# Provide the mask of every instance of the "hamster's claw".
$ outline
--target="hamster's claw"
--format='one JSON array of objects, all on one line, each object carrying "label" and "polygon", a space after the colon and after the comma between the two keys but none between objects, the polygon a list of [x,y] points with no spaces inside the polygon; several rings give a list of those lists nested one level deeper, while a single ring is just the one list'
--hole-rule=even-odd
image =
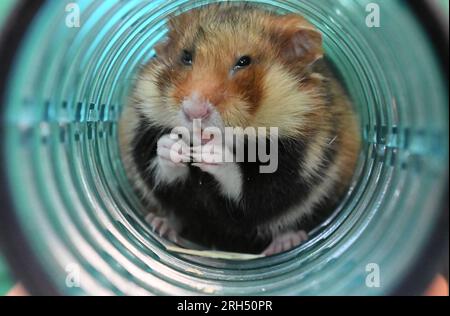
[{"label": "hamster's claw", "polygon": [[145,217],[146,221],[150,224],[154,232],[158,234],[161,238],[162,237],[166,238],[173,242],[177,242],[178,241],[177,232],[171,226],[168,219],[164,217],[159,217],[152,213],[150,213]]},{"label": "hamster's claw", "polygon": [[274,238],[270,244],[262,253],[267,256],[273,255],[287,251],[299,245],[304,241],[308,240],[308,236],[306,232],[302,230],[294,232],[292,231],[284,233]]}]

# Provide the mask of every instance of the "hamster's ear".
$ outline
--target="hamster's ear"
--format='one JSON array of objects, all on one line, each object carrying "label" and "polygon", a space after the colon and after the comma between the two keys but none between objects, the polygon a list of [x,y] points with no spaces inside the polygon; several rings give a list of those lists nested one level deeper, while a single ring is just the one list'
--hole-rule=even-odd
[{"label": "hamster's ear", "polygon": [[307,66],[322,58],[324,53],[322,44],[322,34],[311,24],[302,17],[297,15],[286,15],[284,16],[274,16],[269,19],[269,28],[273,38],[280,47],[280,51],[281,57],[285,59],[289,62],[298,62]]},{"label": "hamster's ear", "polygon": [[179,15],[175,15],[170,17],[167,22],[168,28],[168,33],[164,39],[154,46],[157,56],[161,58],[168,57],[172,52],[175,45],[185,36],[184,31],[192,28],[193,23],[190,19],[188,14],[181,14]]},{"label": "hamster's ear", "polygon": [[169,39],[165,39],[155,45],[154,48],[157,57],[162,57],[166,55],[168,53]]}]

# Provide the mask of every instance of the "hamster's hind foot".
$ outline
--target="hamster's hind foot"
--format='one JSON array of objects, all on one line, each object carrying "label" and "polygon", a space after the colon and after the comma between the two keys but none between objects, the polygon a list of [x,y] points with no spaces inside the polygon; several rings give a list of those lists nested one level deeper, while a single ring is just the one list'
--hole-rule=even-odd
[{"label": "hamster's hind foot", "polygon": [[149,213],[146,217],[146,221],[150,224],[154,232],[158,234],[160,236],[168,239],[173,242],[177,242],[178,240],[178,235],[176,231],[171,225],[168,219],[164,217],[157,216],[153,213]]},{"label": "hamster's hind foot", "polygon": [[308,236],[306,232],[302,230],[298,231],[292,231],[281,234],[275,237],[269,245],[263,252],[264,255],[268,256],[284,252],[296,247],[306,240],[308,240]]}]

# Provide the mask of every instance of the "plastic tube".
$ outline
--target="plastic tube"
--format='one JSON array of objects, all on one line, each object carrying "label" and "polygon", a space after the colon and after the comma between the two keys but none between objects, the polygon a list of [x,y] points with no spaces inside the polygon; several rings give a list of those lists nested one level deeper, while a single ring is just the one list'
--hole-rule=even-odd
[{"label": "plastic tube", "polygon": [[[28,287],[37,293],[88,294],[195,294],[274,295],[278,294],[307,295],[372,295],[391,294],[401,289],[432,241],[445,243],[445,234],[448,241],[448,223],[438,230],[448,212],[442,211],[448,188],[448,94],[446,77],[429,37],[411,7],[405,1],[379,0],[381,28],[371,28],[366,25],[367,6],[371,1],[328,0],[314,1],[252,1],[281,11],[302,13],[323,32],[326,52],[336,66],[349,90],[362,121],[361,128],[364,144],[353,185],[333,217],[316,230],[309,241],[298,248],[282,255],[246,262],[201,259],[168,253],[153,235],[138,213],[142,208],[126,179],[118,153],[117,122],[138,65],[150,58],[153,45],[164,36],[166,19],[169,14],[213,1],[81,1],[76,1],[81,13],[81,28],[67,28],[66,1],[38,1],[22,5],[21,20],[14,22],[15,36],[10,32],[3,37],[2,57],[11,62],[2,66],[0,88],[2,100],[1,155],[2,204],[1,235],[14,269],[20,272]],[[367,277],[378,268],[381,283],[373,285]],[[416,278],[418,284],[432,272],[427,272]],[[434,247],[430,255],[439,257]]]}]

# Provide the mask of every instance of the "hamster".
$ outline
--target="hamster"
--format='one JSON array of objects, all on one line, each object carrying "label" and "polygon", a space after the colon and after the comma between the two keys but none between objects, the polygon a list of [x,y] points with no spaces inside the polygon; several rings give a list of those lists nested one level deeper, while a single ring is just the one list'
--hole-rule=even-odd
[{"label": "hamster", "polygon": [[[170,18],[168,37],[154,48],[157,56],[142,66],[129,101],[123,112],[119,124],[119,142],[124,165],[131,182],[150,212],[147,218],[156,232],[174,241],[183,238],[210,249],[270,255],[286,251],[297,246],[308,238],[307,232],[332,212],[335,205],[348,189],[355,167],[360,146],[360,135],[357,116],[345,91],[336,78],[324,56],[321,33],[303,17],[295,14],[280,15],[254,6],[228,3],[203,6]],[[173,128],[184,127],[192,134],[197,121],[201,121],[200,133],[208,127],[214,127],[222,131],[227,127],[255,128],[264,127],[276,127],[278,132],[264,136],[270,144],[277,144],[277,167],[275,172],[261,173],[262,160],[251,161],[211,162],[191,159],[196,147],[183,136],[173,137]],[[238,146],[248,149],[250,141],[230,145],[227,141],[221,149],[234,156]],[[179,140],[189,148],[188,153],[173,147]],[[201,146],[212,142],[212,137],[201,137]]]}]

